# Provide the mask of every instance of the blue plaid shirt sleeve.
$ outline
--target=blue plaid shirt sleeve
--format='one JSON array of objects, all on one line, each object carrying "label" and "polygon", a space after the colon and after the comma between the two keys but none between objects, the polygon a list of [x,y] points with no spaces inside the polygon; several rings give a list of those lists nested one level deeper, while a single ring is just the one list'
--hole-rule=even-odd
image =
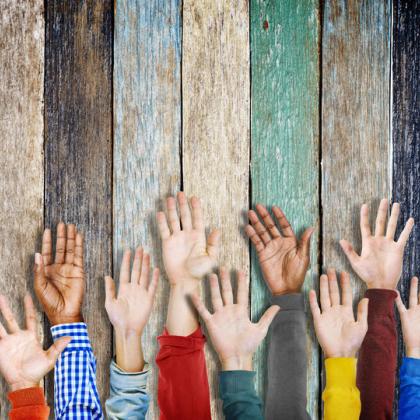
[{"label": "blue plaid shirt sleeve", "polygon": [[85,323],[73,323],[53,326],[51,329],[52,335],[54,341],[61,337],[68,336],[72,339],[57,361],[55,367],[55,417],[58,419],[104,419],[96,384],[96,361],[92,349],[88,335],[87,327]]}]

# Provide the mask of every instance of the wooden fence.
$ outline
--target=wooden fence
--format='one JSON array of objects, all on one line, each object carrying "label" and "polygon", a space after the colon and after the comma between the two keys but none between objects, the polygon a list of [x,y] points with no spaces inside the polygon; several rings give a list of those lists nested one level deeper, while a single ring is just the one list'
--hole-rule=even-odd
[{"label": "wooden fence", "polygon": [[[118,268],[123,247],[144,244],[152,253],[155,264],[162,265],[154,215],[167,195],[181,189],[202,197],[210,227],[222,227],[222,262],[233,268],[244,268],[251,276],[251,313],[256,318],[269,303],[254,254],[243,234],[244,212],[253,203],[280,204],[298,231],[311,224],[317,228],[311,252],[312,264],[305,283],[305,291],[317,286],[319,273],[327,266],[350,269],[337,245],[340,238],[359,242],[358,210],[363,201],[376,205],[383,196],[401,202],[404,221],[410,214],[420,223],[420,2],[405,0],[299,0],[114,0],[24,0],[0,0],[0,227],[0,290],[12,299],[14,308],[21,308],[24,290],[32,288],[33,252],[39,248],[42,228],[55,226],[59,220],[76,223],[85,234],[87,285],[85,314],[98,363],[98,385],[103,402],[108,394],[108,367],[112,352],[112,332],[104,310],[103,276]],[[308,316],[308,409],[315,420],[321,413],[322,357]],[[153,361],[156,351],[156,336],[163,328],[169,289],[162,278],[153,314],[143,338],[147,360]],[[415,226],[405,257],[401,291],[406,298],[409,278],[420,270],[420,229]],[[222,418],[217,392],[217,360],[211,349],[207,349],[214,419]],[[264,397],[266,345],[255,356],[258,392]],[[156,368],[148,386],[152,399],[148,418],[157,419]],[[0,418],[7,419],[6,386],[0,383]],[[358,298],[364,292],[360,281],[352,275]],[[51,405],[52,377],[45,382]],[[41,334],[49,341],[46,323]]]}]

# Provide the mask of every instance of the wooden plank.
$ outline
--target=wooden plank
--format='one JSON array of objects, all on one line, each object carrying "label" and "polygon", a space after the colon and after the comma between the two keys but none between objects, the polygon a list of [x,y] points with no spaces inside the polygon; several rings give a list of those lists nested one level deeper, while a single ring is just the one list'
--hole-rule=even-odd
[{"label": "wooden plank", "polygon": [[[180,0],[133,1],[123,0],[116,3],[114,41],[114,239],[114,271],[117,278],[123,249],[141,244],[152,253],[153,262],[163,268],[160,252],[161,246],[158,233],[155,226],[155,215],[157,208],[162,208],[164,197],[179,190],[181,174],[179,145],[181,120],[180,112],[181,94],[180,74],[181,46],[181,15]],[[156,335],[163,331],[169,292],[163,270],[153,312],[143,336],[143,345],[146,360],[153,366],[157,350]],[[157,367],[148,383],[148,390],[152,400],[147,414],[150,419],[158,418],[157,395]]]},{"label": "wooden plank", "polygon": [[[248,2],[244,0],[183,0],[183,51],[182,74],[183,114],[183,179],[184,189],[188,195],[196,195],[202,198],[206,218],[211,228],[218,227],[222,228],[222,239],[221,262],[230,268],[249,270],[248,246],[241,231],[243,223],[242,212],[248,208],[249,148],[249,109],[250,103],[249,90],[249,55]],[[207,347],[207,361],[212,397],[211,404],[213,419],[221,419],[223,416],[218,403],[217,377],[219,368],[216,355]]]},{"label": "wooden plank", "polygon": [[[420,3],[407,0],[395,0],[393,6],[392,95],[392,145],[393,149],[392,172],[392,192],[393,200],[401,203],[401,212],[399,230],[400,232],[404,223],[410,216],[414,218],[416,223],[407,246],[404,258],[402,280],[400,284],[401,294],[406,301],[408,295],[411,276],[419,275],[420,239],[420,229],[418,225],[420,218],[420,86],[419,78],[420,70]],[[397,374],[397,383],[394,407],[396,419],[398,407],[398,383],[399,375]],[[400,330],[399,341],[399,363],[403,352],[403,342]]]},{"label": "wooden plank", "polygon": [[361,246],[359,222],[360,207],[365,202],[370,205],[372,220],[376,214],[377,206],[381,198],[390,196],[389,150],[390,52],[390,0],[383,2],[368,1],[362,2],[349,2],[342,0],[327,0],[325,4],[323,26],[322,64],[322,204],[323,268],[334,267],[338,270],[346,270],[351,273],[355,302],[364,294],[364,284],[355,276],[338,243],[339,239],[347,239],[359,250]]},{"label": "wooden plank", "polygon": [[[317,284],[319,251],[318,239],[319,229],[319,193],[318,189],[319,145],[319,61],[318,47],[320,26],[319,17],[319,4],[317,0],[306,0],[302,2],[253,0],[251,4],[252,96],[251,140],[252,146],[251,157],[252,205],[260,202],[269,206],[276,204],[282,207],[297,233],[301,233],[304,227],[313,226],[317,229],[312,240],[311,253],[311,268],[308,272],[304,287],[305,292]],[[308,375],[307,379],[308,409],[312,418],[317,419],[319,399],[319,351],[309,317],[308,318]],[[254,318],[258,318],[269,303],[269,293],[261,275],[256,254],[252,249],[252,290],[251,307]],[[258,353],[256,365],[259,392],[264,398],[266,381],[266,344]]]},{"label": "wooden plank", "polygon": [[[32,289],[32,272],[34,252],[38,244],[43,222],[43,125],[44,47],[44,4],[43,0],[17,2],[10,0],[2,1],[0,21],[1,40],[0,45],[0,130],[1,134],[0,173],[0,224],[2,228],[0,239],[0,291],[10,299],[14,310],[22,316],[22,300],[26,289]],[[6,397],[8,388],[4,381],[0,379],[0,419],[8,418],[9,405]]]},{"label": "wooden plank", "polygon": [[[54,229],[59,221],[76,223],[85,236],[85,267],[87,282],[84,313],[97,362],[97,379],[100,396],[103,402],[108,393],[109,373],[109,364],[111,356],[111,331],[104,307],[103,275],[111,272],[112,264],[112,98],[112,42],[113,2],[109,0],[99,2],[92,0],[73,2],[64,2],[57,0],[48,0],[46,4],[45,123],[45,225]],[[52,406],[52,383],[50,382],[50,405]]]}]

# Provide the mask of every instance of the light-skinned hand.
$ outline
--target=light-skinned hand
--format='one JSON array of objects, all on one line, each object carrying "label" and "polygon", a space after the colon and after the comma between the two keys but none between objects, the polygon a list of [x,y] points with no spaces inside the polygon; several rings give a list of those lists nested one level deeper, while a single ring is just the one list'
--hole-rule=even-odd
[{"label": "light-skinned hand", "polygon": [[249,316],[248,304],[249,294],[249,283],[243,272],[239,271],[237,275],[237,302],[234,302],[230,278],[228,272],[224,269],[220,269],[220,289],[217,275],[213,274],[210,277],[211,296],[214,313],[212,314],[208,311],[200,297],[196,295],[191,296],[193,303],[206,325],[210,338],[222,364],[222,370],[252,370],[252,357],[257,348],[266,336],[269,326],[280,308],[276,304],[268,308],[257,323],[251,323]]},{"label": "light-skinned hand", "polygon": [[350,263],[353,269],[356,273],[366,284],[369,289],[373,288],[380,289],[395,289],[401,276],[404,250],[406,244],[414,224],[414,218],[409,218],[397,241],[394,240],[400,209],[399,203],[393,203],[391,214],[387,225],[388,200],[382,199],[377,214],[374,236],[371,231],[369,221],[369,210],[366,204],[362,204],[360,215],[360,225],[362,240],[362,250],[360,255],[356,253],[351,244],[346,240],[341,240],[340,244]]},{"label": "light-skinned hand", "polygon": [[248,236],[255,247],[264,279],[273,295],[280,295],[300,292],[310,261],[310,239],[314,229],[312,228],[307,228],[302,235],[300,240],[297,239],[290,224],[282,210],[278,207],[274,206],[272,209],[273,213],[276,218],[278,227],[265,207],[258,203],[256,207],[257,213],[251,209],[248,213],[250,224],[246,226],[245,231]]},{"label": "light-skinned hand", "polygon": [[362,344],[368,328],[367,318],[368,312],[368,299],[364,298],[359,302],[357,316],[355,321],[352,304],[352,291],[348,273],[341,272],[341,303],[340,300],[340,294],[336,274],[334,269],[329,269],[326,275],[321,275],[320,280],[320,298],[322,313],[319,307],[317,300],[316,292],[312,289],[309,296],[311,311],[313,316],[316,335],[322,349],[326,358],[350,357],[354,357]]},{"label": "light-skinned hand", "polygon": [[416,358],[420,359],[420,309],[418,289],[418,283],[419,281],[417,277],[413,277],[411,281],[409,299],[409,304],[408,309],[405,307],[399,294],[396,300],[397,307],[400,315],[404,341],[407,357]]},{"label": "light-skinned hand", "polygon": [[35,253],[35,277],[34,286],[36,294],[51,324],[54,325],[78,322],[83,322],[82,308],[85,286],[85,278],[83,266],[83,238],[73,224],[67,225],[59,223],[57,229],[56,254],[53,262],[51,231],[47,228],[44,232],[42,243],[42,255]]},{"label": "light-skinned hand", "polygon": [[6,323],[7,329],[0,323],[0,372],[12,391],[39,386],[40,382],[47,373],[52,370],[56,361],[71,339],[70,337],[60,337],[48,350],[44,351],[37,335],[37,321],[34,307],[32,299],[29,295],[25,296],[24,303],[26,319],[26,329],[21,329],[18,324],[6,298],[0,294],[0,309]]}]

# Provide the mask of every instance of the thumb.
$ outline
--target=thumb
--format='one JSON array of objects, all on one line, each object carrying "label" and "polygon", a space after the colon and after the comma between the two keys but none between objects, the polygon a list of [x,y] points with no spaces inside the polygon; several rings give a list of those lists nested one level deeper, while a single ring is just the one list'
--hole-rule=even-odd
[{"label": "thumb", "polygon": [[216,229],[212,231],[208,237],[207,242],[207,251],[208,255],[214,259],[217,259],[219,252],[220,232],[220,231]]},{"label": "thumb", "polygon": [[73,338],[69,337],[61,337],[54,342],[46,352],[47,353],[47,357],[50,362],[51,366],[53,366],[63,351]]},{"label": "thumb", "polygon": [[362,324],[365,326],[369,325],[368,324],[368,306],[369,300],[368,298],[365,298],[361,299],[358,305],[357,312],[357,322]]},{"label": "thumb", "polygon": [[41,254],[37,253],[35,255],[34,276],[34,283],[35,291],[39,291],[45,289],[47,285],[47,280],[44,274],[43,258],[42,258]]},{"label": "thumb", "polygon": [[276,315],[279,311],[281,307],[277,305],[273,305],[267,309],[260,319],[258,323],[258,325],[263,332],[265,337],[267,333],[270,325]]},{"label": "thumb", "polygon": [[313,233],[315,229],[312,227],[310,227],[305,230],[300,239],[298,247],[300,253],[302,257],[307,257],[309,256],[310,248],[310,240]]},{"label": "thumb", "polygon": [[343,239],[339,241],[341,247],[343,251],[347,257],[351,265],[354,266],[354,264],[356,264],[359,257],[359,255],[355,252],[353,247],[352,246],[347,240]]},{"label": "thumb", "polygon": [[115,283],[113,279],[109,276],[105,276],[105,302],[108,302],[114,299],[115,299],[116,294]]}]

